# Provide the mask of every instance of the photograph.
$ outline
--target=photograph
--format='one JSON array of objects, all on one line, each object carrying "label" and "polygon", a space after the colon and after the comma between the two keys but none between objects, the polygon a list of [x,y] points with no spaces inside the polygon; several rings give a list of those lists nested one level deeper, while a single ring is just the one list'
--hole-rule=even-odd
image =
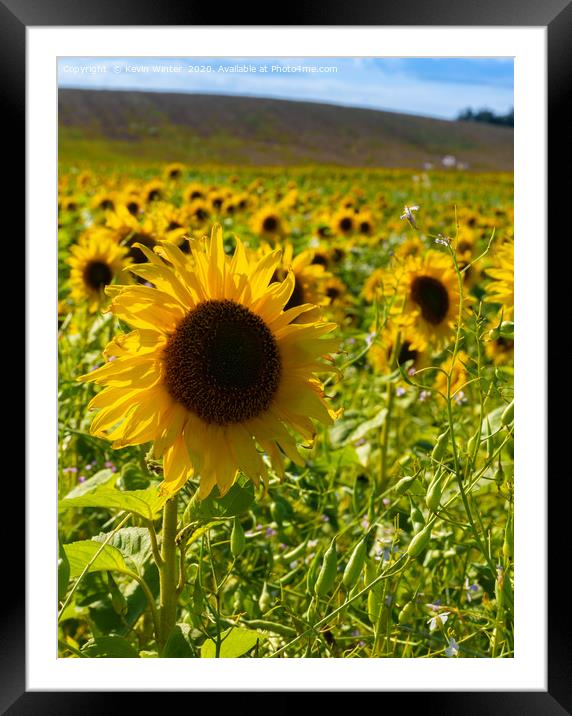
[{"label": "photograph", "polygon": [[514,413],[514,189],[514,57],[63,56],[57,59],[57,281],[58,427],[57,490],[57,631],[58,659],[106,658],[375,659],[515,659],[515,590]]}]

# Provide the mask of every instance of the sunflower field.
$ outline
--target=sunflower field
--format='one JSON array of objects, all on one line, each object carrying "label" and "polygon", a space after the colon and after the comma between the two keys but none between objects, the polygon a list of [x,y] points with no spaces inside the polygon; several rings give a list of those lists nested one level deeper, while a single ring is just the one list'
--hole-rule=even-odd
[{"label": "sunflower field", "polygon": [[59,463],[58,644],[62,658],[298,658],[484,658],[513,656],[513,174],[477,174],[459,170],[367,170],[314,167],[295,169],[167,166],[59,169]]}]

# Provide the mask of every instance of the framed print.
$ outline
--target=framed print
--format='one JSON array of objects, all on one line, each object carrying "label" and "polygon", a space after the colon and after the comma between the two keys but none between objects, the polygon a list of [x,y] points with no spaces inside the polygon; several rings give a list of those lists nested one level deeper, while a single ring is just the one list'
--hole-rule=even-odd
[{"label": "framed print", "polygon": [[[387,691],[445,708],[490,712],[564,713],[572,707],[567,676],[569,623],[555,576],[562,571],[563,500],[547,489],[547,226],[563,216],[563,184],[552,180],[552,204],[546,193],[548,146],[551,172],[564,163],[558,124],[569,80],[571,12],[565,1],[542,7],[440,7],[411,9],[333,11],[319,26],[310,14],[291,25],[209,25],[204,17],[173,8],[159,19],[152,7],[33,7],[26,3],[2,5],[2,53],[14,79],[6,86],[15,120],[26,120],[26,281],[27,411],[25,596],[10,590],[3,613],[0,705],[7,714],[108,708],[104,691],[314,691]],[[23,556],[11,546],[10,584],[21,583]],[[552,441],[563,438],[560,422],[553,428]]]}]

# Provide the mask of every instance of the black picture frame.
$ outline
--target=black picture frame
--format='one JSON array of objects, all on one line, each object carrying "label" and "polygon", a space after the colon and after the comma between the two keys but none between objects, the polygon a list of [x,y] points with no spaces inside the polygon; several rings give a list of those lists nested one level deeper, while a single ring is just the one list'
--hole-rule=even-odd
[{"label": "black picture frame", "polygon": [[[542,26],[547,28],[548,146],[549,195],[548,200],[549,232],[563,244],[569,241],[570,229],[566,217],[569,201],[569,135],[570,116],[566,111],[572,83],[572,0],[468,0],[453,3],[448,0],[402,0],[398,3],[373,3],[360,0],[344,3],[338,1],[327,6],[305,4],[281,9],[289,14],[263,24],[254,6],[229,6],[222,12],[226,25],[272,25],[509,26]],[[547,472],[552,481],[548,491],[549,517],[548,552],[548,690],[544,692],[429,692],[385,693],[380,708],[391,708],[387,700],[397,697],[401,707],[420,708],[422,714],[555,714],[572,713],[571,664],[571,615],[569,594],[563,582],[568,571],[568,546],[569,506],[563,494],[569,471],[556,469],[557,456],[568,442],[568,420],[555,410],[565,401],[559,376],[567,357],[561,323],[559,332],[553,330],[551,343],[540,334],[548,348],[549,368],[553,368],[554,381],[546,386],[552,390],[549,448],[554,447]],[[0,56],[3,79],[1,90],[6,143],[25,145],[26,55],[26,28],[30,26],[149,25],[215,25],[220,18],[220,9],[208,4],[132,0],[87,2],[83,0],[0,0]],[[134,698],[132,693],[34,692],[26,691],[25,631],[25,557],[23,533],[25,496],[23,479],[18,480],[17,469],[13,477],[5,483],[4,496],[9,489],[11,510],[22,533],[20,544],[12,532],[8,549],[3,550],[3,585],[0,618],[0,713],[12,716],[23,714],[91,714],[116,713]],[[566,263],[549,251],[549,299],[554,326],[558,320],[556,312],[569,282]],[[24,216],[24,165],[14,162],[4,192],[5,205],[15,215]],[[276,702],[269,698],[262,707],[276,709]],[[27,409],[33,409],[33,396],[27,394]],[[146,693],[146,706],[151,707],[155,699]],[[539,431],[548,430],[548,425],[538,425]],[[285,711],[286,699],[278,705]]]}]

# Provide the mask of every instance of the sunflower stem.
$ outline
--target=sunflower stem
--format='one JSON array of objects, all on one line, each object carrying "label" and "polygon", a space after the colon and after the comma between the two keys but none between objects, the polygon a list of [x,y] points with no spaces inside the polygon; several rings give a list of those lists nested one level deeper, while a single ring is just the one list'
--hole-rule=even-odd
[{"label": "sunflower stem", "polygon": [[177,566],[176,536],[177,532],[177,495],[165,503],[163,514],[163,523],[161,553],[162,564],[159,565],[160,577],[160,650],[162,651],[170,633],[176,623],[177,603],[177,585],[178,581]]},{"label": "sunflower stem", "polygon": [[[391,423],[392,414],[394,405],[395,389],[392,382],[388,382],[386,389],[386,415],[382,426],[380,438],[380,472],[378,488],[379,493],[383,492],[387,483],[387,475],[388,453]],[[398,330],[391,353],[389,363],[391,367],[397,362],[401,346],[401,332]]]}]

